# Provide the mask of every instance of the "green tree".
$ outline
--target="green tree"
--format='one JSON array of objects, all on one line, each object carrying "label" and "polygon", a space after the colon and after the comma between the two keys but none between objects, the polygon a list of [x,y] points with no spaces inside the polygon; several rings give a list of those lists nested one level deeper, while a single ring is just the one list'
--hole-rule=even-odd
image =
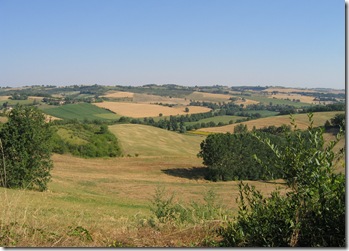
[{"label": "green tree", "polygon": [[45,122],[45,116],[41,111],[34,107],[30,107],[16,106],[9,114],[9,120],[4,125],[1,130],[0,135],[2,146],[2,163],[3,167],[0,172],[2,179],[2,186],[10,188],[20,188],[37,189],[41,191],[45,190],[50,179],[50,171],[52,167],[52,162],[50,158],[51,154],[51,141],[52,132],[49,124]]},{"label": "green tree", "polygon": [[341,127],[344,131],[345,129],[345,113],[341,114],[336,114],[331,120],[332,125],[335,126]]},{"label": "green tree", "polygon": [[[268,138],[256,137],[274,152],[276,159],[273,165],[282,172],[286,183],[285,195],[281,194],[279,190],[273,191],[270,197],[265,197],[253,187],[242,183],[239,188],[240,195],[238,199],[239,207],[238,215],[235,220],[219,230],[219,234],[223,237],[222,246],[231,246],[269,247],[274,246],[329,247],[345,246],[345,175],[335,173],[332,166],[336,158],[333,152],[333,148],[339,140],[341,134],[337,135],[337,139],[327,144],[323,141],[323,128],[312,128],[312,113],[309,117],[310,124],[308,129],[305,133],[300,131],[286,133],[287,144],[282,147],[272,144]],[[294,120],[290,123],[296,128]]]},{"label": "green tree", "polygon": [[243,124],[239,124],[235,126],[234,129],[234,133],[246,133],[248,131],[247,126],[248,125]]}]

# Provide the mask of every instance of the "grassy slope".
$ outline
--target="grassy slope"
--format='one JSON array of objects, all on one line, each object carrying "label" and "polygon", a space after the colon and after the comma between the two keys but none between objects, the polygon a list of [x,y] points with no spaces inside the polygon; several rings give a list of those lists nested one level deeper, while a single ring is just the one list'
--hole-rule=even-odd
[{"label": "grassy slope", "polygon": [[55,107],[43,107],[42,110],[46,113],[53,116],[64,119],[73,119],[82,120],[86,119],[90,120],[99,119],[99,120],[103,119],[108,120],[119,119],[117,118],[121,117],[111,112],[93,105],[88,103],[81,103],[77,104],[71,104]]},{"label": "grassy slope", "polygon": [[[281,126],[283,124],[290,125],[290,119],[289,115],[282,115],[284,116],[279,116],[263,118],[249,121],[245,122],[242,122],[242,124],[246,124],[250,131],[254,125],[257,129],[260,128],[273,125],[277,126]],[[314,126],[323,126],[326,121],[331,119],[335,114],[340,113],[345,113],[343,112],[319,112],[314,114]],[[225,132],[233,132],[236,124],[231,124],[233,125],[228,125],[220,127],[202,128],[197,130],[199,131],[212,132],[216,133]],[[299,129],[306,129],[308,126],[308,119],[307,114],[295,114],[294,117]]]},{"label": "grassy slope", "polygon": [[177,133],[154,127],[144,125],[126,124],[122,124],[120,125],[114,125],[109,127],[110,131],[116,134],[121,143],[121,146],[125,155],[133,155],[137,153],[141,156],[194,156],[199,152],[201,140],[205,139],[201,136],[190,136]]}]

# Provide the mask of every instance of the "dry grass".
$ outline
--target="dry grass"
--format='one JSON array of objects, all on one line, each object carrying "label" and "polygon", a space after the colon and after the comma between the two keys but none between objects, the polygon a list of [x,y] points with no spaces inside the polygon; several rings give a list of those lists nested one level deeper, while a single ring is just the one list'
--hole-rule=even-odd
[{"label": "dry grass", "polygon": [[[277,116],[264,118],[243,122],[241,124],[247,125],[248,130],[252,130],[255,125],[256,129],[271,126],[280,126],[284,124],[289,125],[290,123],[290,118],[287,114],[282,116]],[[322,126],[325,122],[333,117],[338,113],[344,113],[342,112],[319,112],[314,114],[314,126]],[[234,132],[234,128],[237,124],[228,125],[219,127],[203,128],[197,130],[202,131],[208,132],[219,133]],[[307,128],[309,124],[307,114],[296,114],[294,117],[298,128],[303,130]]]},{"label": "dry grass", "polygon": [[0,116],[0,123],[6,123],[8,121],[8,117],[6,117]]},{"label": "dry grass", "polygon": [[120,102],[104,102],[100,103],[95,103],[96,106],[108,109],[122,116],[126,116],[135,118],[150,117],[158,117],[161,112],[164,116],[177,115],[181,115],[197,113],[201,113],[210,111],[210,109],[205,107],[191,106],[187,106],[189,108],[189,112],[187,113],[184,111],[186,106],[168,107],[159,105],[149,104],[132,103]]}]

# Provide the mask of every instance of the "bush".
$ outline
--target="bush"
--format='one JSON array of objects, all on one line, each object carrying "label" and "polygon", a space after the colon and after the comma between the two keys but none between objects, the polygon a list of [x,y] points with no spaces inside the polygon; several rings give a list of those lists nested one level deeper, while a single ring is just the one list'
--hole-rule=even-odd
[{"label": "bush", "polygon": [[[264,198],[261,193],[254,188],[241,183],[239,190],[241,195],[238,199],[239,209],[236,219],[220,229],[219,233],[223,239],[221,245],[226,246],[269,247],[274,246],[334,247],[345,246],[345,176],[341,174],[335,174],[332,166],[335,156],[332,150],[339,138],[325,146],[323,138],[323,130],[319,128],[312,128],[312,116],[310,113],[309,118],[310,126],[305,133],[298,131],[293,136],[290,132],[285,135],[287,142],[284,146],[278,147],[270,142],[270,139],[256,136],[259,140],[268,146],[275,154],[276,158],[273,165],[281,171],[286,181],[286,196],[281,195],[278,191],[273,192],[270,197]],[[295,130],[296,126],[292,120]]]},{"label": "bush", "polygon": [[[226,134],[214,134],[208,135],[206,139],[200,144],[201,150],[198,155],[198,156],[203,158],[203,164],[208,167],[208,174],[206,178],[210,180],[217,181],[221,180],[225,181],[232,180],[248,179],[252,180],[280,178],[281,174],[277,170],[272,168],[266,169],[254,158],[254,154],[262,155],[263,162],[271,162],[275,156],[271,150],[262,143],[260,142],[250,133],[232,134],[228,133]],[[279,144],[283,144],[283,139],[277,136],[269,135],[273,140]]]},{"label": "bush", "polygon": [[12,188],[20,188],[37,189],[42,191],[47,189],[47,184],[51,177],[50,172],[52,166],[52,162],[50,158],[51,154],[51,143],[52,132],[48,123],[46,123],[44,114],[36,108],[30,107],[17,106],[10,112],[8,121],[2,128],[0,134],[2,153],[1,159],[2,166],[0,170],[1,186]]},{"label": "bush", "polygon": [[[165,187],[158,187],[155,192],[155,193],[151,202],[151,210],[156,218],[160,223],[189,224],[202,223],[209,220],[221,220],[225,219],[230,215],[227,210],[223,208],[218,200],[217,194],[212,190],[208,190],[204,196],[204,203],[191,202],[190,204],[186,204],[176,201],[174,193],[170,195],[166,193]],[[150,221],[154,223],[154,220]]]},{"label": "bush", "polygon": [[[114,134],[109,131],[106,125],[89,124],[73,123],[71,124],[67,124],[55,126],[54,127],[56,130],[53,137],[53,152],[61,154],[70,153],[76,156],[83,157],[115,157],[121,155],[121,150],[118,143],[117,139]],[[71,136],[69,137],[63,133],[60,136],[59,129],[67,131]],[[79,141],[82,141],[86,143],[80,143]]]}]

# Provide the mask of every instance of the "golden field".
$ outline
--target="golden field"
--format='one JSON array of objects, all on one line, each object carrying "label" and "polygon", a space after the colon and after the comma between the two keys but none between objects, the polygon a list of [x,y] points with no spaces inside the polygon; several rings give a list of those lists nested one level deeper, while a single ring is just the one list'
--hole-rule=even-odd
[{"label": "golden field", "polygon": [[120,91],[116,92],[108,92],[104,95],[101,97],[112,98],[133,98],[134,94],[135,93],[129,92],[123,92]]},{"label": "golden field", "polygon": [[[164,116],[177,115],[181,115],[197,113],[201,113],[210,111],[210,109],[205,107],[191,106],[182,106],[170,107],[152,104],[129,103],[125,102],[104,102],[100,103],[95,103],[96,106],[103,108],[108,109],[117,114],[123,116],[131,117],[135,118],[150,117],[158,117],[161,112]],[[188,113],[184,112],[186,107],[190,108]]]}]

